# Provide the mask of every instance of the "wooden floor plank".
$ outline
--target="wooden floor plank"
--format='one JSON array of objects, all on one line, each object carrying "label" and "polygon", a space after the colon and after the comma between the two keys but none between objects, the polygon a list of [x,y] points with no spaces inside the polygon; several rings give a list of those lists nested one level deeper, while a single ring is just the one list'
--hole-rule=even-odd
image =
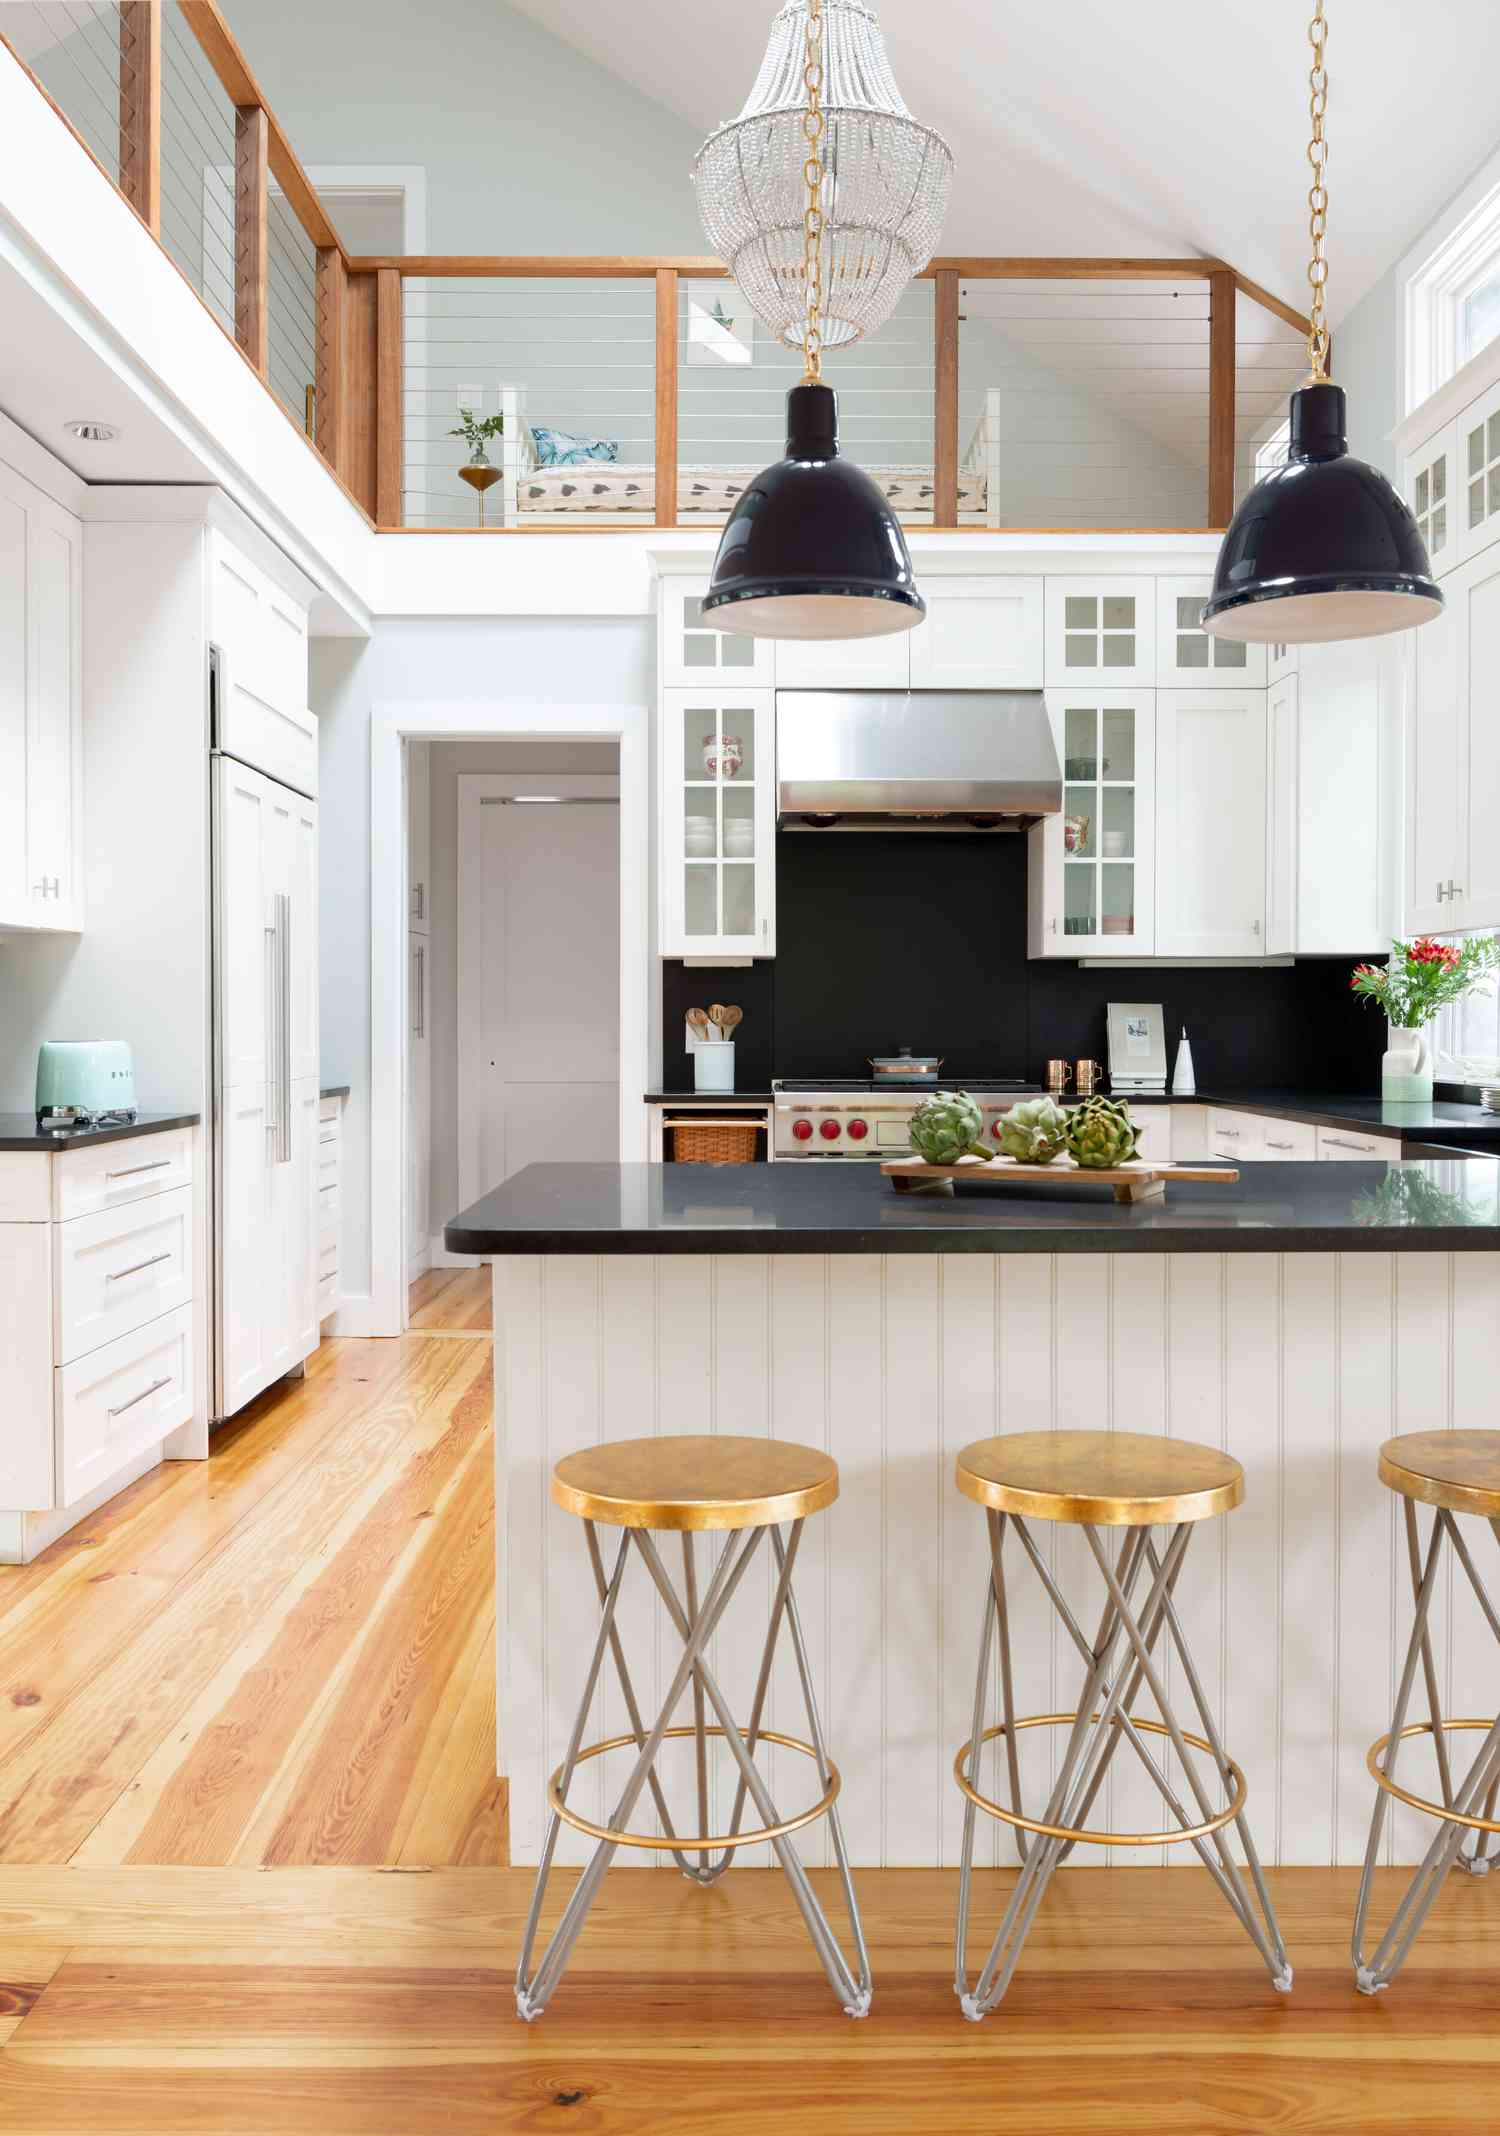
[{"label": "wooden floor plank", "polygon": [[492,1272],[488,1263],[477,1268],[446,1268],[426,1271],[410,1285],[407,1320],[412,1331],[460,1330],[468,1333],[492,1330]]},{"label": "wooden floor plank", "polygon": [[468,1649],[453,1677],[457,1700],[453,1721],[430,1760],[430,1768],[413,1783],[416,1812],[400,1847],[399,1863],[403,1868],[438,1866],[503,1867],[508,1859],[507,1782],[496,1774],[496,1731],[495,1620],[493,1604],[477,1622]]},{"label": "wooden floor plank", "polygon": [[433,1509],[477,1445],[488,1447],[488,1355],[478,1344],[430,1404],[427,1425],[400,1443],[398,1472],[368,1516],[358,1523],[290,1607],[256,1630],[269,1636],[232,1654],[195,1706],[138,1776],[130,1797],[106,1816],[74,1858],[78,1863],[114,1860],[212,1865],[233,1861],[302,1724],[347,1653],[367,1634],[386,1583],[405,1551],[433,1544],[441,1528]]},{"label": "wooden floor plank", "polygon": [[[1500,1909],[1479,1882],[1444,1894],[1432,1927],[1395,1989],[1374,2001],[1355,1994],[1345,1953],[1355,1873],[1285,1869],[1271,1878],[1299,1976],[1291,1998],[1275,1995],[1213,1886],[1195,1870],[1076,1869],[1058,1877],[1005,2004],[980,2027],[961,2020],[948,1973],[955,1880],[950,1872],[866,1872],[859,1878],[877,1985],[872,2015],[856,2024],[839,2013],[812,1960],[796,1910],[776,1872],[741,1871],[703,1893],[670,1871],[620,1873],[608,1880],[570,1971],[540,2024],[516,2021],[511,1966],[531,1879],[525,1871],[453,1870],[406,1876],[351,1869],[36,1871],[0,1871],[9,1970],[26,1963],[29,1938],[64,1929],[73,1946],[0,2055],[0,2128],[53,2136],[397,2136],[439,2127],[449,2136],[551,2125],[565,2107],[591,2136],[646,2130],[653,2136],[823,2136],[973,2136],[1300,2131],[1352,2136],[1490,2128],[1500,2079]],[[1012,1881],[993,1871],[980,1880],[986,1921]],[[1387,1908],[1404,1880],[1385,1872],[1378,1901]]]},{"label": "wooden floor plank", "polygon": [[169,1599],[82,1692],[70,1697],[0,1770],[0,1861],[14,1863],[68,1860],[225,1660],[251,1633],[288,1583],[303,1574],[341,1522],[359,1516],[383,1487],[382,1471],[436,1390],[466,1355],[456,1346],[415,1344],[408,1368],[386,1398],[371,1405],[356,1429],[337,1435],[268,1499],[264,1519],[240,1526],[192,1579],[179,1582]]}]

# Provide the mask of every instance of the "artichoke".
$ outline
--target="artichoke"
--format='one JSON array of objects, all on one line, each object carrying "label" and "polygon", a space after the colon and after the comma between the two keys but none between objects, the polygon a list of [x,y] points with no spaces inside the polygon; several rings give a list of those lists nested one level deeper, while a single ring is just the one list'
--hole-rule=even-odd
[{"label": "artichoke", "polygon": [[981,1108],[970,1094],[960,1091],[933,1093],[923,1100],[911,1118],[910,1137],[912,1149],[928,1163],[951,1164],[967,1154],[987,1158],[991,1154],[978,1140],[983,1125]]},{"label": "artichoke", "polygon": [[1053,1099],[1046,1096],[1014,1105],[1000,1119],[1000,1141],[1004,1153],[1011,1158],[1034,1164],[1048,1164],[1064,1148],[1067,1130],[1066,1115]]},{"label": "artichoke", "polygon": [[1128,1162],[1135,1154],[1141,1130],[1132,1122],[1127,1104],[1095,1095],[1068,1112],[1066,1124],[1066,1142],[1069,1153],[1079,1166],[1085,1168],[1108,1168]]}]

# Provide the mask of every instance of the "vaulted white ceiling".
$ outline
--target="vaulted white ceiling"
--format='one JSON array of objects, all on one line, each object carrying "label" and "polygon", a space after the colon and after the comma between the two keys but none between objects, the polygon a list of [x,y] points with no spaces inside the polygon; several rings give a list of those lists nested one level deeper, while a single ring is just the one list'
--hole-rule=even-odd
[{"label": "vaulted white ceiling", "polygon": [[[1301,309],[1306,294],[1307,0],[1070,0],[1044,8],[1031,0],[886,0],[880,12],[900,87],[912,110],[948,135],[959,167],[942,248],[945,253],[1218,255]],[[1329,0],[1329,311],[1335,324],[1410,244],[1500,140],[1492,88],[1500,58],[1500,11],[1495,0]],[[767,40],[776,0],[514,0],[532,18],[706,132],[741,108]],[[561,154],[570,115],[559,113]]]}]

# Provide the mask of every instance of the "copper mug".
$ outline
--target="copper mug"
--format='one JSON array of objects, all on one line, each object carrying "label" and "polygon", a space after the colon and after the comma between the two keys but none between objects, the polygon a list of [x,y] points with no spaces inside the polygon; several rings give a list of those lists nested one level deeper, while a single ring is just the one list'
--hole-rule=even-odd
[{"label": "copper mug", "polygon": [[1076,1065],[1076,1088],[1078,1096],[1088,1096],[1093,1094],[1106,1072],[1102,1063],[1087,1058],[1081,1058]]},{"label": "copper mug", "polygon": [[1052,1095],[1061,1095],[1066,1089],[1072,1074],[1071,1064],[1065,1059],[1048,1059],[1044,1076],[1046,1092]]}]

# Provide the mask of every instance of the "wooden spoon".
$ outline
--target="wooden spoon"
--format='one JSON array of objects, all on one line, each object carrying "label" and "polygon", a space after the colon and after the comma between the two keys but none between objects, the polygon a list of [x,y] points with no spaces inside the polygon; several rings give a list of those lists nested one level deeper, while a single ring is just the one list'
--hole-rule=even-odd
[{"label": "wooden spoon", "polygon": [[717,1020],[724,1039],[728,1040],[743,1019],[743,1010],[737,1006],[729,1005],[720,1010]]},{"label": "wooden spoon", "polygon": [[709,1041],[717,1036],[710,1022],[708,1014],[701,1008],[691,1008],[686,1013],[686,1022],[702,1041]]},{"label": "wooden spoon", "polygon": [[709,1007],[708,1015],[715,1028],[715,1034],[720,1040],[728,1036],[724,1026],[724,1019],[728,1012],[723,1004],[714,1004]]}]

